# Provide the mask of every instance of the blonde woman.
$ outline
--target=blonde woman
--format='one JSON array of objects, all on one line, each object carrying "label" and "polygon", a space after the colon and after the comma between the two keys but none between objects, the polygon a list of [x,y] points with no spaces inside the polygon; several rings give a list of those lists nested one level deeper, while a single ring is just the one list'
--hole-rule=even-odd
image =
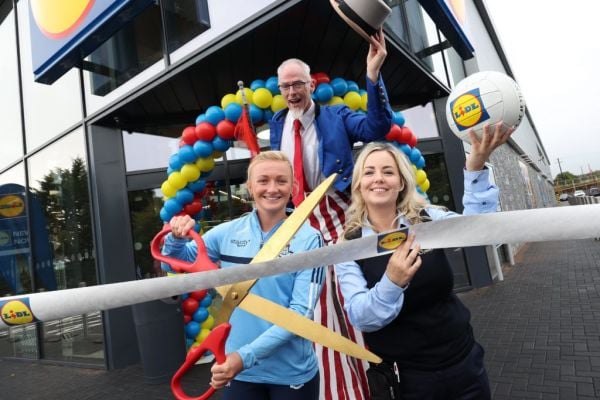
[{"label": "blonde woman", "polygon": [[[367,374],[372,399],[490,399],[489,384],[483,362],[484,349],[475,341],[470,323],[470,312],[453,293],[453,272],[442,250],[433,250],[421,254],[419,246],[413,244],[414,237],[410,236],[393,254],[335,265],[349,318],[352,324],[363,332],[367,346],[384,360],[383,364],[370,367]],[[389,143],[370,143],[364,147],[357,159],[353,173],[352,188],[352,202],[344,235],[345,240],[393,230],[403,225],[410,225],[457,216],[458,214],[430,205],[417,193],[414,173],[405,155]],[[494,149],[506,142],[513,130],[498,125],[493,130],[487,127],[481,140],[471,133],[472,148],[465,165],[464,214],[495,212],[498,201],[498,189],[490,184],[484,164]]]},{"label": "blonde woman", "polygon": [[[317,361],[312,343],[289,332],[236,308],[231,318],[232,329],[226,344],[227,357],[224,364],[213,364],[211,385],[217,389],[224,387],[223,399],[317,400],[319,393],[319,377]],[[221,268],[226,268],[234,264],[249,263],[263,245],[286,219],[286,206],[292,194],[293,186],[292,167],[287,157],[280,151],[268,151],[258,154],[251,162],[248,169],[247,188],[255,203],[255,210],[234,220],[218,225],[203,235],[209,257],[214,261],[220,261]],[[319,295],[323,277],[322,268],[261,278],[250,291],[310,318]],[[170,222],[173,234],[166,237],[163,254],[189,261],[196,259],[197,249],[195,242],[186,240],[185,236],[195,223],[189,216],[176,216]],[[312,250],[323,245],[320,233],[305,223],[279,256]]]}]

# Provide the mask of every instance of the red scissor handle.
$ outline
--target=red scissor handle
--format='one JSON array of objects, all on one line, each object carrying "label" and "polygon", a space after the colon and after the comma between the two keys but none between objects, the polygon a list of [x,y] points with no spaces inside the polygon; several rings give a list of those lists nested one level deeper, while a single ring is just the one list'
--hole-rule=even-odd
[{"label": "red scissor handle", "polygon": [[225,343],[232,326],[228,323],[223,323],[214,328],[199,346],[192,348],[188,353],[184,363],[175,374],[171,381],[171,390],[177,400],[205,400],[211,397],[216,390],[214,387],[210,386],[205,393],[198,397],[190,397],[182,389],[180,380],[190,368],[194,366],[197,360],[201,358],[207,351],[211,351],[215,355],[216,363],[221,364],[226,361],[225,347]]},{"label": "red scissor handle", "polygon": [[200,235],[192,229],[188,232],[197,245],[197,253],[196,260],[192,263],[163,255],[160,250],[161,239],[173,230],[169,224],[165,224],[163,228],[153,239],[151,243],[151,255],[157,260],[169,264],[173,270],[180,273],[185,272],[189,273],[219,269],[209,258],[207,254],[206,247]]}]

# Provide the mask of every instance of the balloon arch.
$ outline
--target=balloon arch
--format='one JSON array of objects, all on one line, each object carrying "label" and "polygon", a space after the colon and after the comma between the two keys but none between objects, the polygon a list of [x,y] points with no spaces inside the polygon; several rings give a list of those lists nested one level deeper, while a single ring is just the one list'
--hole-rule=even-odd
[{"label": "balloon arch", "polygon": [[[249,87],[224,95],[221,100],[221,104],[208,107],[205,112],[197,117],[194,125],[183,129],[177,152],[170,157],[167,171],[168,179],[161,184],[164,201],[160,214],[161,219],[166,223],[175,215],[187,214],[197,221],[203,220],[203,199],[210,188],[207,179],[214,167],[216,159],[229,149],[235,139],[235,128],[242,115],[244,104],[248,104],[248,117],[255,126],[259,126],[270,121],[274,113],[286,107],[286,101],[279,91],[277,77],[273,76],[265,80],[254,80]],[[367,113],[367,91],[359,88],[355,82],[338,77],[331,79],[323,72],[311,74],[316,83],[313,100],[323,105],[331,105],[342,104],[357,112]],[[200,344],[208,335],[214,324],[211,305],[214,297],[213,292],[204,290],[183,295],[183,307],[187,348]],[[394,112],[392,126],[385,138],[404,152],[413,165],[419,192],[425,196],[430,184],[424,169],[426,161],[417,147],[417,138],[408,127],[404,126],[404,117],[401,112]],[[175,272],[163,263],[163,269],[170,274]],[[200,233],[201,227],[197,222],[196,229]]]}]

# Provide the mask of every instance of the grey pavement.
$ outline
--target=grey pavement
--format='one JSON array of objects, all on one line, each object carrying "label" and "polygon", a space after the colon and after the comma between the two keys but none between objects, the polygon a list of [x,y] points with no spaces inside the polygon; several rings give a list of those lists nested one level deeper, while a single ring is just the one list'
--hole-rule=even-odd
[{"label": "grey pavement", "polygon": [[[526,244],[515,258],[516,266],[504,266],[504,281],[459,295],[472,311],[472,321],[476,336],[486,350],[486,362],[494,399],[600,399],[600,241],[586,240]],[[0,360],[0,399],[61,399],[66,398],[92,400],[107,399],[171,399],[169,384],[149,384],[144,382],[144,374],[140,365],[109,371],[34,363],[10,360]],[[196,367],[191,376],[184,381],[184,388],[191,395],[200,395],[208,382],[209,365]]]}]

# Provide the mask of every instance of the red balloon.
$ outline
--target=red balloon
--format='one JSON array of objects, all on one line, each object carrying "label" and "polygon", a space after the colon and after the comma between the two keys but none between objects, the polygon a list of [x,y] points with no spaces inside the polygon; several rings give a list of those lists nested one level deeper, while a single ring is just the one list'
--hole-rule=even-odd
[{"label": "red balloon", "polygon": [[189,297],[187,299],[183,301],[182,306],[182,307],[184,314],[192,315],[197,309],[199,305],[199,303],[196,299]]},{"label": "red balloon", "polygon": [[182,133],[182,141],[188,145],[192,145],[197,141],[197,137],[195,132],[195,128],[194,126],[190,126],[185,128]]},{"label": "red balloon", "polygon": [[408,145],[413,148],[416,147],[418,141],[416,135],[414,135],[411,131],[411,134]]},{"label": "red balloon", "polygon": [[401,129],[401,133],[400,137],[398,141],[402,144],[409,144],[411,136],[413,136],[412,132],[409,128],[405,127],[402,127]]},{"label": "red balloon", "polygon": [[224,140],[232,140],[234,136],[235,127],[234,123],[228,120],[224,119],[218,123],[216,127],[216,131],[219,137]]},{"label": "red balloon", "polygon": [[210,123],[205,121],[198,124],[195,128],[195,133],[197,138],[201,140],[208,141],[212,141],[216,135],[216,131],[215,126]]},{"label": "red balloon", "polygon": [[199,201],[194,201],[184,206],[183,211],[185,212],[184,213],[190,216],[194,216],[202,210],[202,203]]},{"label": "red balloon", "polygon": [[400,130],[403,129],[396,124],[392,124],[390,131],[385,135],[386,140],[400,142],[400,139],[402,131]]},{"label": "red balloon", "polygon": [[184,324],[186,324],[190,322],[191,320],[192,322],[192,316],[187,314],[184,314]]},{"label": "red balloon", "polygon": [[206,296],[207,292],[207,290],[200,290],[198,291],[194,291],[189,293],[189,296],[195,299],[200,302]]},{"label": "red balloon", "polygon": [[316,82],[315,81],[315,86],[318,86],[318,84],[323,83],[329,83],[330,81],[330,77],[329,79],[328,75],[323,72],[319,72],[311,74],[312,80],[313,78]]}]

